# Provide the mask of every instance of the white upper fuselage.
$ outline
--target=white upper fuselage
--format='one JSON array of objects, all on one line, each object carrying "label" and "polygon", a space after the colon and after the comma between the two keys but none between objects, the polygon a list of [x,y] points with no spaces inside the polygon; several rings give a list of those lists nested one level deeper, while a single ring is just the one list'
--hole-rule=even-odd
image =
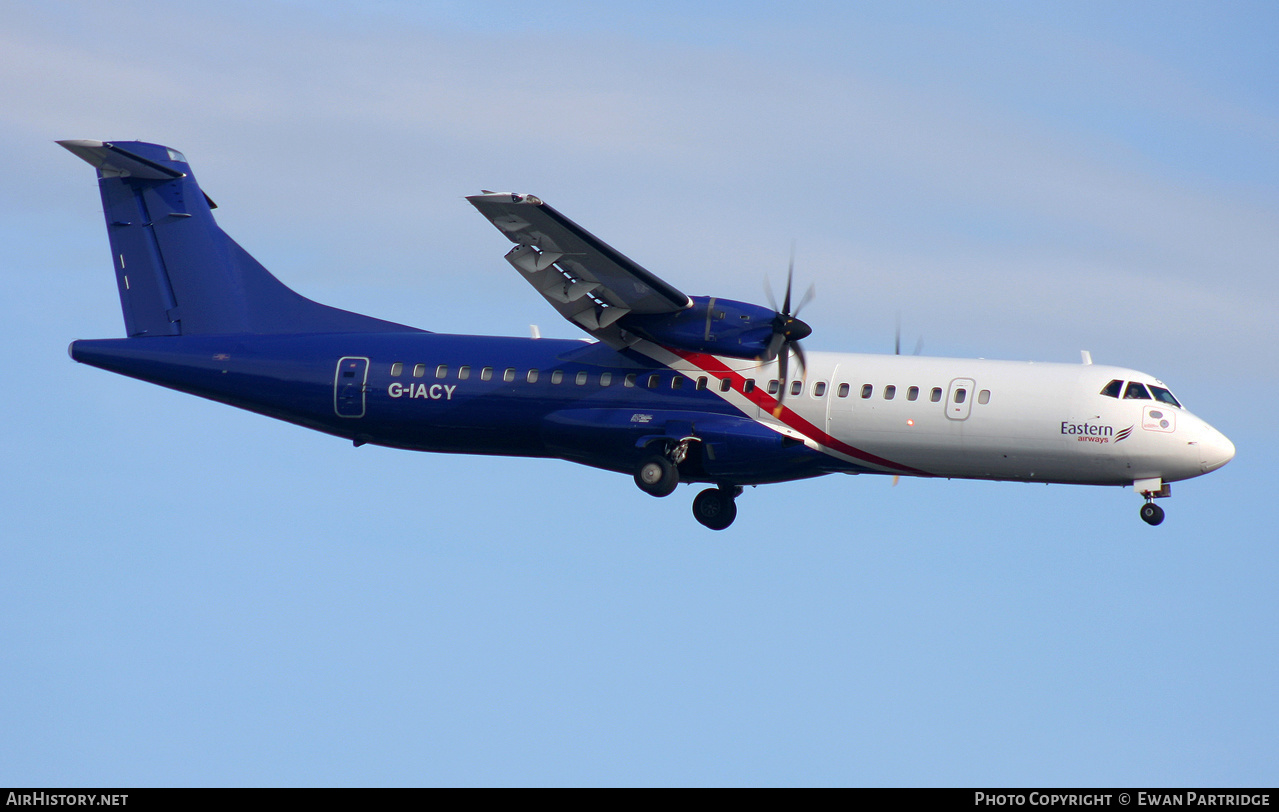
[{"label": "white upper fuselage", "polygon": [[[806,373],[798,394],[788,387],[780,415],[774,417],[771,400],[759,397],[777,375],[778,364],[684,353],[681,359],[659,350],[651,354],[694,379],[708,375],[708,387],[716,388],[728,372],[756,381],[756,399],[741,396],[738,384],[722,396],[764,424],[804,440],[810,446],[885,473],[1068,483],[1128,485],[1141,480],[1179,481],[1217,469],[1234,457],[1234,446],[1221,433],[1180,406],[1153,399],[1128,399],[1101,394],[1108,383],[1115,380],[1163,387],[1154,377],[1135,370],[1101,365],[1022,362],[887,355],[808,353]],[[791,376],[799,373],[792,359]]]}]

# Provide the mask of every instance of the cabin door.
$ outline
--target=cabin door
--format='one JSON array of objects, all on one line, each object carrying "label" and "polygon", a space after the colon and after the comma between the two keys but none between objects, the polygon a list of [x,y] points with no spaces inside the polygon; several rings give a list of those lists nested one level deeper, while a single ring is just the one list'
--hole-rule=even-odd
[{"label": "cabin door", "polygon": [[967,378],[956,378],[950,384],[946,402],[946,416],[953,420],[966,420],[971,412],[972,401],[975,396],[975,380]]},{"label": "cabin door", "polygon": [[352,418],[362,418],[365,413],[365,398],[369,359],[364,357],[345,357],[338,360],[334,382],[334,396],[335,412],[339,417]]}]

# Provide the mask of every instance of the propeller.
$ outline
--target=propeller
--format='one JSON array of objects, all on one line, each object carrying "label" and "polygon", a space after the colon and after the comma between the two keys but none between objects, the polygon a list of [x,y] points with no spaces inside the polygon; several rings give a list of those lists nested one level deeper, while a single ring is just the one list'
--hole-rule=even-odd
[{"label": "propeller", "polygon": [[811,327],[797,317],[799,311],[812,300],[816,288],[812,284],[792,311],[791,305],[793,284],[794,250],[793,244],[782,308],[778,308],[766,277],[765,292],[770,305],[776,312],[773,322],[773,333],[764,358],[778,358],[780,386],[777,405],[772,412],[774,417],[780,417],[783,403],[789,383],[788,378],[789,356],[794,353],[803,377],[806,372],[806,359],[799,341],[813,333]]},{"label": "propeller", "polygon": [[[895,342],[895,355],[901,355],[901,315],[898,311],[896,319]],[[912,354],[918,357],[922,351],[923,341],[922,335],[917,340],[914,350]],[[892,478],[892,487],[896,487],[900,480],[900,475],[894,475]]]},{"label": "propeller", "polygon": [[[901,316],[899,311],[896,318],[895,345],[894,355],[901,355]],[[918,356],[921,354],[923,345],[923,337],[919,336],[914,349],[912,355]]]}]

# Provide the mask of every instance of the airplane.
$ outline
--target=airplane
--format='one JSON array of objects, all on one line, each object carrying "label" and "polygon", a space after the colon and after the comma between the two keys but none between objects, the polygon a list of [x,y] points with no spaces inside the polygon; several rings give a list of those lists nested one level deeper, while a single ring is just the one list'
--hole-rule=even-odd
[{"label": "airplane", "polygon": [[56,142],[96,168],[127,338],[72,341],[69,352],[73,360],[365,444],[429,452],[557,458],[633,476],[639,489],[657,498],[671,494],[680,482],[709,484],[692,501],[695,520],[714,531],[731,526],[743,488],[838,473],[1129,486],[1143,498],[1139,516],[1153,527],[1165,519],[1156,499],[1171,496],[1170,483],[1213,472],[1234,458],[1235,447],[1224,435],[1186,409],[1162,381],[1138,370],[1094,364],[1086,351],[1078,364],[925,357],[894,355],[806,352],[799,342],[813,332],[792,305],[790,273],[781,308],[708,296],[688,296],[620,253],[532,194],[486,192],[466,198],[514,246],[504,257],[559,314],[588,335],[576,340],[440,334],[323,305],[290,290],[220,229],[184,155],[173,148],[145,142],[68,140]]}]

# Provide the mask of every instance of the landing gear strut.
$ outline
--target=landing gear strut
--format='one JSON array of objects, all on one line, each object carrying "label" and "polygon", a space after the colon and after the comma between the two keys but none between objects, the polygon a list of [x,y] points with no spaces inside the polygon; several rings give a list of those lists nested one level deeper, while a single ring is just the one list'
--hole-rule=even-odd
[{"label": "landing gear strut", "polygon": [[728,488],[722,487],[703,490],[695,499],[692,506],[693,515],[699,523],[712,530],[723,530],[730,526],[736,518],[737,510],[734,498],[741,493],[741,486]]},{"label": "landing gear strut", "polygon": [[1154,498],[1163,498],[1171,496],[1171,486],[1157,478],[1138,480],[1134,484],[1134,489],[1145,498],[1145,502],[1140,510],[1140,518],[1151,526],[1157,526],[1163,522],[1165,515],[1164,510],[1153,502]]}]

